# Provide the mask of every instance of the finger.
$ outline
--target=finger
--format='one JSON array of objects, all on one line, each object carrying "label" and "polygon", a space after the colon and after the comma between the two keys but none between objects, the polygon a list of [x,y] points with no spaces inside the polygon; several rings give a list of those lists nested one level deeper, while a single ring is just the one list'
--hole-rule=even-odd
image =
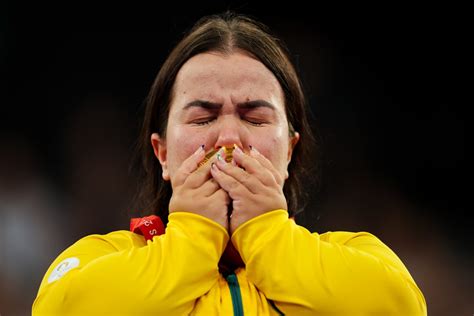
[{"label": "finger", "polygon": [[224,189],[220,188],[218,190],[213,193],[210,197],[218,199],[223,199],[225,203],[227,206],[231,203],[231,199],[229,195]]},{"label": "finger", "polygon": [[[225,162],[219,159],[216,164],[219,170],[220,171],[233,178],[247,188],[251,192],[255,194],[262,190],[262,186],[266,186],[265,181],[260,180],[255,174],[253,175],[247,172],[241,168]],[[272,177],[269,173],[265,174],[259,174],[258,176],[262,178],[267,177],[267,181],[273,181]]]},{"label": "finger", "polygon": [[242,167],[247,171],[250,173],[254,173],[260,170],[261,170],[262,166],[257,160],[247,154],[244,153],[238,146],[234,145],[233,158],[233,159],[236,163],[238,165]]},{"label": "finger", "polygon": [[275,168],[271,162],[254,147],[250,145],[250,150],[249,154],[250,156],[255,158],[261,165],[271,172],[277,183],[281,185],[283,184],[283,178],[280,174]]},{"label": "finger", "polygon": [[248,173],[253,175],[259,179],[263,183],[266,185],[271,185],[275,183],[281,183],[275,178],[275,174],[271,171],[274,170],[273,165],[269,162],[271,169],[268,169],[266,166],[259,162],[259,161],[256,157],[247,155],[239,148],[236,145],[233,154],[233,159],[235,160],[236,164],[242,166]]},{"label": "finger", "polygon": [[199,168],[190,175],[188,177],[185,182],[186,182],[186,184],[193,188],[196,188],[202,186],[205,182],[211,178],[210,170],[211,166],[211,164],[216,162],[218,157],[223,155],[223,150],[222,148],[215,152],[211,157],[207,158],[207,162],[203,164],[201,164]]},{"label": "finger", "polygon": [[205,157],[204,145],[201,145],[191,156],[186,159],[178,169],[178,170],[172,181],[175,186],[182,185],[190,174],[195,171],[199,166],[199,162]]},{"label": "finger", "polygon": [[[230,175],[222,171],[217,165],[217,163],[213,163],[211,166],[211,173],[213,177],[217,181],[221,188],[228,192],[231,199],[235,199],[240,195],[246,194],[250,194],[255,193],[250,190],[251,187],[255,189],[255,185],[250,184],[251,179],[243,180],[243,182],[238,181],[237,179]],[[239,168],[229,165],[226,167],[240,169],[243,173],[244,171]],[[247,177],[251,177],[251,175],[247,173]]]},{"label": "finger", "polygon": [[220,187],[216,180],[214,178],[210,178],[201,186],[200,191],[203,195],[203,196],[207,197],[213,195],[216,191],[220,189]]}]

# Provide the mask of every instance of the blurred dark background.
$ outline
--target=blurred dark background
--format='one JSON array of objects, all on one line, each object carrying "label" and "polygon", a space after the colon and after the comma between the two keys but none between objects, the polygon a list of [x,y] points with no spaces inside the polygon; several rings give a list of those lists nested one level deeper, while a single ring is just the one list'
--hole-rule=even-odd
[{"label": "blurred dark background", "polygon": [[201,16],[230,9],[252,15],[266,24],[286,42],[303,80],[309,101],[314,129],[319,134],[322,172],[319,187],[307,185],[312,202],[298,220],[312,231],[324,232],[330,230],[370,231],[378,236],[401,257],[425,295],[430,315],[465,315],[474,313],[472,299],[473,227],[467,208],[468,186],[465,144],[467,102],[461,96],[464,89],[466,25],[462,8],[435,7],[357,6],[288,3],[283,6],[244,3],[214,3],[168,4],[164,7],[113,6],[105,8],[2,3],[0,11],[0,71],[1,75],[0,124],[0,314],[5,315],[28,315],[41,279],[52,260],[71,243],[88,234],[127,229],[135,181],[128,170],[140,121],[141,107],[153,80],[166,56],[184,32]]}]

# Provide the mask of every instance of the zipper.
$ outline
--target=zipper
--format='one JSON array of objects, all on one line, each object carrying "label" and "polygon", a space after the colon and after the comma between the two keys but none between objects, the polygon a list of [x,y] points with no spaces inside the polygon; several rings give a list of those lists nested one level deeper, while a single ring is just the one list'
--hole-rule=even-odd
[{"label": "zipper", "polygon": [[242,298],[240,289],[237,277],[234,273],[227,275],[226,279],[229,286],[230,291],[232,300],[234,315],[238,316],[242,316],[244,315],[243,310]]}]

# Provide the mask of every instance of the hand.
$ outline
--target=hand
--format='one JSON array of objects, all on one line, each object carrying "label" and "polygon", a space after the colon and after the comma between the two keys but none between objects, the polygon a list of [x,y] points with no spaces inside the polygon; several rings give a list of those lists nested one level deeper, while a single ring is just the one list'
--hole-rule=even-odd
[{"label": "hand", "polygon": [[239,226],[252,218],[270,211],[278,209],[287,209],[287,203],[283,191],[284,180],[277,170],[273,167],[272,163],[255,149],[251,149],[249,155],[243,153],[237,146],[233,152],[233,159],[234,163],[230,164],[221,159],[215,159],[218,161],[211,166],[211,174],[221,188],[227,192],[232,200],[232,215],[230,219],[230,233],[232,234]]},{"label": "hand", "polygon": [[170,213],[175,212],[188,212],[198,214],[206,217],[216,222],[222,226],[227,230],[229,229],[228,218],[228,206],[230,203],[229,195],[224,191],[210,174],[211,164],[217,160],[215,155],[205,164],[199,167],[199,164],[205,156],[204,148],[200,147],[197,151],[184,161],[176,173],[171,180],[173,191],[169,206]]}]

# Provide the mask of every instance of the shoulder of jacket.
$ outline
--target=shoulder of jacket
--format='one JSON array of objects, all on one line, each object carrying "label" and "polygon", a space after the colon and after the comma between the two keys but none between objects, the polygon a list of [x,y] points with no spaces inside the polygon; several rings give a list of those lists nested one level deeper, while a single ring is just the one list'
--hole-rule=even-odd
[{"label": "shoulder of jacket", "polygon": [[107,247],[114,248],[118,251],[134,247],[138,247],[145,246],[146,242],[144,238],[140,235],[129,231],[123,230],[119,230],[104,234],[92,234],[84,237],[80,239],[71,246],[74,247],[80,247],[84,246],[91,247],[101,247],[99,248]]},{"label": "shoulder of jacket", "polygon": [[351,243],[357,241],[368,241],[377,242],[377,243],[381,242],[376,236],[368,232],[363,231],[359,232],[339,231],[330,231],[320,234],[320,237],[322,241],[332,242],[337,243],[344,244]]}]

